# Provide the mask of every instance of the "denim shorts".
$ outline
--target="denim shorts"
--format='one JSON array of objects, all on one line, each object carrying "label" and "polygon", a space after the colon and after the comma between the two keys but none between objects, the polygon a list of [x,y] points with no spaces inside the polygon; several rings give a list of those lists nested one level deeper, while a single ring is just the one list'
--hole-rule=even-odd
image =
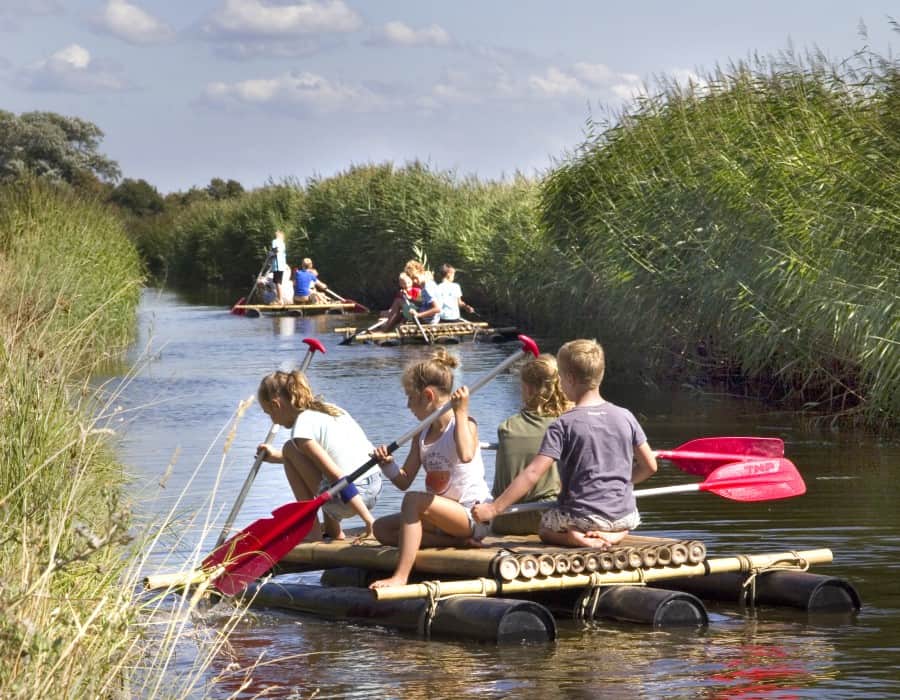
[{"label": "denim shorts", "polygon": [[[380,473],[377,472],[354,482],[359,494],[367,508],[371,510],[374,506],[382,490],[383,482]],[[346,503],[337,495],[321,506],[323,511],[336,520],[342,520],[359,515],[348,502]],[[320,493],[328,488],[329,483],[323,481]]]},{"label": "denim shorts", "polygon": [[545,512],[541,519],[541,528],[560,533],[572,530],[579,532],[601,531],[606,532],[619,532],[636,528],[641,522],[639,513],[637,510],[622,518],[612,521],[595,514],[584,516],[573,514],[558,508],[553,508]]}]

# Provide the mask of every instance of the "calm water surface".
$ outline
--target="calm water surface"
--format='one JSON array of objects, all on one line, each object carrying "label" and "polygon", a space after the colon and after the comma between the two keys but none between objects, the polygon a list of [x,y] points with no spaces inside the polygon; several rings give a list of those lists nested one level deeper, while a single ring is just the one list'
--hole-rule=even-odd
[{"label": "calm water surface", "polygon": [[[900,475],[900,443],[859,434],[811,432],[788,416],[739,399],[655,390],[616,381],[616,357],[610,357],[605,396],[634,410],[655,449],[669,448],[699,436],[737,434],[783,437],[787,455],[803,473],[809,493],[798,499],[752,504],[730,502],[711,494],[681,494],[642,500],[643,533],[704,540],[712,556],[829,547],[836,561],[813,571],[847,579],[857,587],[864,605],[860,614],[835,620],[784,609],[744,610],[710,604],[711,624],[704,630],[657,631],[631,626],[560,621],[560,638],[553,644],[505,646],[422,640],[393,631],[260,610],[238,626],[208,675],[225,674],[225,680],[197,691],[197,697],[315,697],[319,698],[600,697],[900,697],[900,565],[898,498]],[[255,448],[270,426],[256,402],[235,422],[239,402],[251,396],[264,373],[295,366],[305,353],[304,337],[317,337],[328,351],[315,357],[309,374],[315,390],[351,412],[375,443],[392,441],[416,423],[406,409],[399,377],[406,362],[427,355],[427,348],[341,347],[333,327],[366,323],[364,316],[250,319],[231,315],[221,306],[192,305],[172,293],[146,291],[140,310],[140,336],[132,355],[137,368],[123,383],[117,403],[122,458],[134,474],[132,489],[142,516],[148,520],[173,514],[176,525],[165,530],[147,572],[176,569],[192,556],[207,554],[253,460]],[[481,425],[482,439],[494,440],[496,424],[518,409],[518,379],[506,373],[472,397],[472,412]],[[264,465],[235,525],[241,528],[291,498],[280,465]],[[458,380],[472,382],[514,351],[518,344],[462,344],[449,348],[462,359]],[[403,494],[387,483],[374,515],[396,512]],[[692,478],[664,463],[652,486],[686,482]],[[224,623],[221,613],[195,619],[195,633],[213,633]],[[240,691],[241,669],[261,659],[272,662],[257,669],[249,686]],[[189,651],[171,668],[174,676],[186,670],[192,661]],[[536,337],[543,350],[556,351],[555,343]],[[493,455],[487,451],[488,482],[492,478]],[[304,574],[300,579],[317,582],[317,574]]]}]

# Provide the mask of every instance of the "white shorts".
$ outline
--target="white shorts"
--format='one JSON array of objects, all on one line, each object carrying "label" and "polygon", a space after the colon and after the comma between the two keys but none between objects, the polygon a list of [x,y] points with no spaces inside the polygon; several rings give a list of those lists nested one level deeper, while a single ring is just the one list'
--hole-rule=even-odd
[{"label": "white shorts", "polygon": [[580,532],[600,531],[605,532],[619,532],[636,528],[641,522],[638,510],[613,522],[598,515],[579,516],[554,507],[543,514],[540,524],[541,528],[555,532],[562,533],[572,530]]},{"label": "white shorts", "polygon": [[[380,474],[374,473],[367,477],[354,482],[360,496],[368,509],[374,508],[377,499],[381,492],[383,484]],[[343,501],[338,494],[322,505],[322,510],[336,520],[342,520],[358,515],[351,505]],[[326,490],[329,486],[328,482],[323,482],[324,487],[319,492]]]}]

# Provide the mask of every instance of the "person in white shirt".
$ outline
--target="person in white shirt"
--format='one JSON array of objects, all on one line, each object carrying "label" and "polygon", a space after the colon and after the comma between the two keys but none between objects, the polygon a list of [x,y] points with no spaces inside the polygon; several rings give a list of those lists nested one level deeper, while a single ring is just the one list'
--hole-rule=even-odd
[{"label": "person in white shirt", "polygon": [[286,259],[286,252],[285,235],[283,231],[277,230],[271,244],[272,256],[272,267],[273,279],[277,292],[276,303],[283,305],[287,303],[283,288],[284,272],[289,271]]},{"label": "person in white shirt", "polygon": [[462,297],[462,293],[460,285],[454,281],[455,273],[455,268],[447,263],[441,266],[442,282],[437,285],[440,303],[440,322],[457,322],[461,320],[460,309],[465,310],[469,313],[474,313],[474,308],[465,302]]},{"label": "person in white shirt", "polygon": [[[258,387],[258,399],[262,408],[271,418],[274,423],[292,429],[291,437],[280,450],[269,444],[261,444],[258,449],[264,452],[264,462],[283,463],[286,476],[296,500],[310,500],[368,460],[374,448],[357,422],[341,408],[314,396],[304,374],[297,370],[291,372],[278,371],[265,376]],[[371,513],[382,487],[381,472],[375,470],[345,487],[340,494],[323,505],[325,535],[337,539],[345,538],[339,521],[357,514],[365,522],[366,532],[363,538],[373,536],[374,518]],[[315,536],[310,539],[321,539],[322,532]]]}]

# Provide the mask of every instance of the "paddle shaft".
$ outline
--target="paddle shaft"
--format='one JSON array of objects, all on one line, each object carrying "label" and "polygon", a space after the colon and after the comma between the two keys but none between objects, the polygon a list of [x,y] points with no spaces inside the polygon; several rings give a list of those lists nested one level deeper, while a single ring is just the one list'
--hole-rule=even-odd
[{"label": "paddle shaft", "polygon": [[[537,346],[531,339],[521,334],[518,339],[523,343],[523,347],[503,361],[468,387],[471,396],[501,373],[524,356],[530,354],[537,356]],[[448,401],[415,426],[387,446],[387,450],[390,455],[417,434],[426,428],[437,418],[452,408],[452,403]],[[366,463],[349,475],[344,477],[330,487],[326,492],[333,496],[343,489],[346,485],[360,477],[379,462],[372,456]]]},{"label": "paddle shaft", "polygon": [[264,263],[259,272],[253,281],[253,285],[245,300],[245,304],[249,304],[249,303],[257,289],[259,278],[265,273],[271,262],[272,255],[270,251],[266,256]]},{"label": "paddle shaft", "polygon": [[[265,451],[261,449],[257,451],[255,460],[251,467],[238,495],[228,515],[215,545],[217,549],[226,539],[235,520],[264,460]],[[312,339],[303,339],[308,348],[300,367],[300,372],[306,372],[316,351],[324,352],[324,348],[319,342]],[[279,430],[279,426],[273,422],[263,442],[266,444],[271,442]]]},{"label": "paddle shaft", "polygon": [[359,335],[365,333],[369,333],[387,322],[388,318],[382,318],[367,328],[356,331],[351,335],[343,339],[339,344],[342,345],[348,345]]}]

